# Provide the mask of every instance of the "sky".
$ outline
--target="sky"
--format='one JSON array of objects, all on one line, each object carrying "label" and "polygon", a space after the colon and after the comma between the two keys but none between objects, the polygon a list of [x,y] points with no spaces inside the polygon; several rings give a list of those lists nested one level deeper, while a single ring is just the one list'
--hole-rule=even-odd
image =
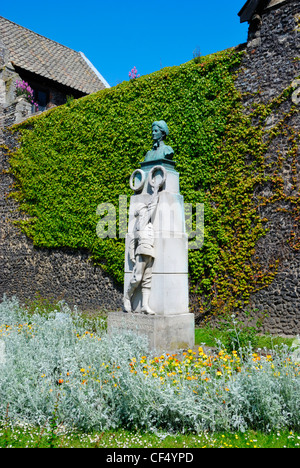
[{"label": "sky", "polygon": [[83,52],[110,85],[114,86],[129,78],[129,73],[135,65],[140,75],[147,75],[165,67],[180,65],[191,60],[196,49],[203,56],[241,44],[247,40],[248,23],[241,24],[238,13],[247,0],[130,0],[88,0],[84,1],[74,0],[32,0],[26,4],[23,0],[1,2],[0,15],[22,26],[79,52]]}]

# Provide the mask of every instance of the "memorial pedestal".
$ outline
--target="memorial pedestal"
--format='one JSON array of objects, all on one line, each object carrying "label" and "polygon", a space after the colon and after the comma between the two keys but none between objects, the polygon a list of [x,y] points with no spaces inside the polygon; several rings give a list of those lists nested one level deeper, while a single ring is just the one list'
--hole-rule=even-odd
[{"label": "memorial pedestal", "polygon": [[[125,245],[124,306],[124,312],[111,313],[108,317],[108,333],[130,331],[147,337],[151,349],[157,351],[174,351],[193,347],[195,343],[195,327],[194,314],[189,313],[188,256],[188,238],[185,225],[184,200],[180,193],[179,174],[175,169],[175,162],[164,156],[164,151],[169,156],[173,150],[156,141],[155,149],[147,153],[145,161],[141,163],[141,168],[134,171],[130,179],[130,185],[134,193],[130,201],[128,232]],[[158,126],[168,135],[168,130],[164,121],[153,123],[154,133],[159,133]]]},{"label": "memorial pedestal", "polygon": [[127,331],[135,333],[140,336],[144,336],[148,339],[149,348],[154,351],[159,353],[166,352],[172,352],[192,348],[195,343],[195,338],[194,315],[189,313],[187,314],[162,316],[156,315],[152,316],[141,314],[137,314],[118,312],[109,314],[108,319],[108,332],[121,334]]}]

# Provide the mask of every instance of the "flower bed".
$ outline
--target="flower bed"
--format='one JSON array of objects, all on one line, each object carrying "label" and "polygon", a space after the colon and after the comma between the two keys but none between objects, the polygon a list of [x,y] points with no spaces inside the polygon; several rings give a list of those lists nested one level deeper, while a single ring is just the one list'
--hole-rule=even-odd
[{"label": "flower bed", "polygon": [[12,422],[26,421],[32,424],[43,425],[50,421],[54,411],[58,420],[66,426],[89,430],[102,430],[120,428],[138,428],[151,431],[161,428],[170,432],[211,431],[290,429],[300,430],[300,363],[293,360],[287,348],[281,347],[264,356],[249,350],[229,353],[221,349],[215,355],[207,355],[201,346],[196,350],[189,350],[181,355],[165,353],[159,356],[150,356],[147,350],[147,343],[139,337],[129,334],[108,336],[102,319],[89,320],[62,304],[49,314],[29,314],[16,302],[4,299],[0,306],[0,339],[5,345],[5,356],[0,362],[0,413],[3,421],[7,414]]}]

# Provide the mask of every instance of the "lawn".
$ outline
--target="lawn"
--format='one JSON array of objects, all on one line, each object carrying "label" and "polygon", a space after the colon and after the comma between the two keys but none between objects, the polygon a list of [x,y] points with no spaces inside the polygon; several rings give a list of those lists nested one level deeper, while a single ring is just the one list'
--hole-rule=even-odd
[{"label": "lawn", "polygon": [[[204,326],[200,328],[196,328],[195,333],[195,342],[197,346],[203,344],[209,347],[215,348],[218,341],[222,342],[227,341],[227,337],[226,332],[209,326]],[[256,348],[265,349],[263,348],[271,349],[275,346],[286,345],[290,348],[295,340],[295,338],[280,336],[273,335],[269,334],[255,334],[255,342]],[[249,337],[249,341],[251,341],[251,337]]]},{"label": "lawn", "polygon": [[116,449],[131,448],[140,449],[163,448],[182,449],[207,448],[300,448],[300,433],[296,433],[292,431],[271,431],[268,433],[264,433],[252,431],[230,433],[226,432],[213,433],[205,432],[197,434],[176,434],[172,435],[161,432],[156,434],[122,430],[86,433],[80,432],[71,432],[65,431],[61,428],[57,428],[54,432],[47,431],[43,428],[19,427],[12,429],[3,426],[0,430],[0,448],[112,448]]}]

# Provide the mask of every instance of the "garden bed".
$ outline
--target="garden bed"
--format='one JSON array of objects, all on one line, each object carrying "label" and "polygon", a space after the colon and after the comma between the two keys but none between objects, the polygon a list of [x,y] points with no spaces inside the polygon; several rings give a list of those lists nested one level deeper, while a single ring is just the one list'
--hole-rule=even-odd
[{"label": "garden bed", "polygon": [[267,434],[271,431],[300,431],[300,365],[286,345],[275,346],[271,354],[262,355],[250,348],[229,351],[220,348],[210,354],[202,345],[194,350],[186,350],[181,355],[164,353],[158,356],[149,355],[146,341],[132,334],[107,336],[104,320],[100,318],[89,319],[61,302],[52,312],[45,314],[38,310],[30,314],[15,300],[4,299],[0,306],[0,340],[4,344],[0,367],[0,415],[3,425],[7,420],[12,427],[26,423],[50,431],[53,424],[72,430],[88,432],[102,432],[123,430],[171,434],[231,432],[259,431]]}]

